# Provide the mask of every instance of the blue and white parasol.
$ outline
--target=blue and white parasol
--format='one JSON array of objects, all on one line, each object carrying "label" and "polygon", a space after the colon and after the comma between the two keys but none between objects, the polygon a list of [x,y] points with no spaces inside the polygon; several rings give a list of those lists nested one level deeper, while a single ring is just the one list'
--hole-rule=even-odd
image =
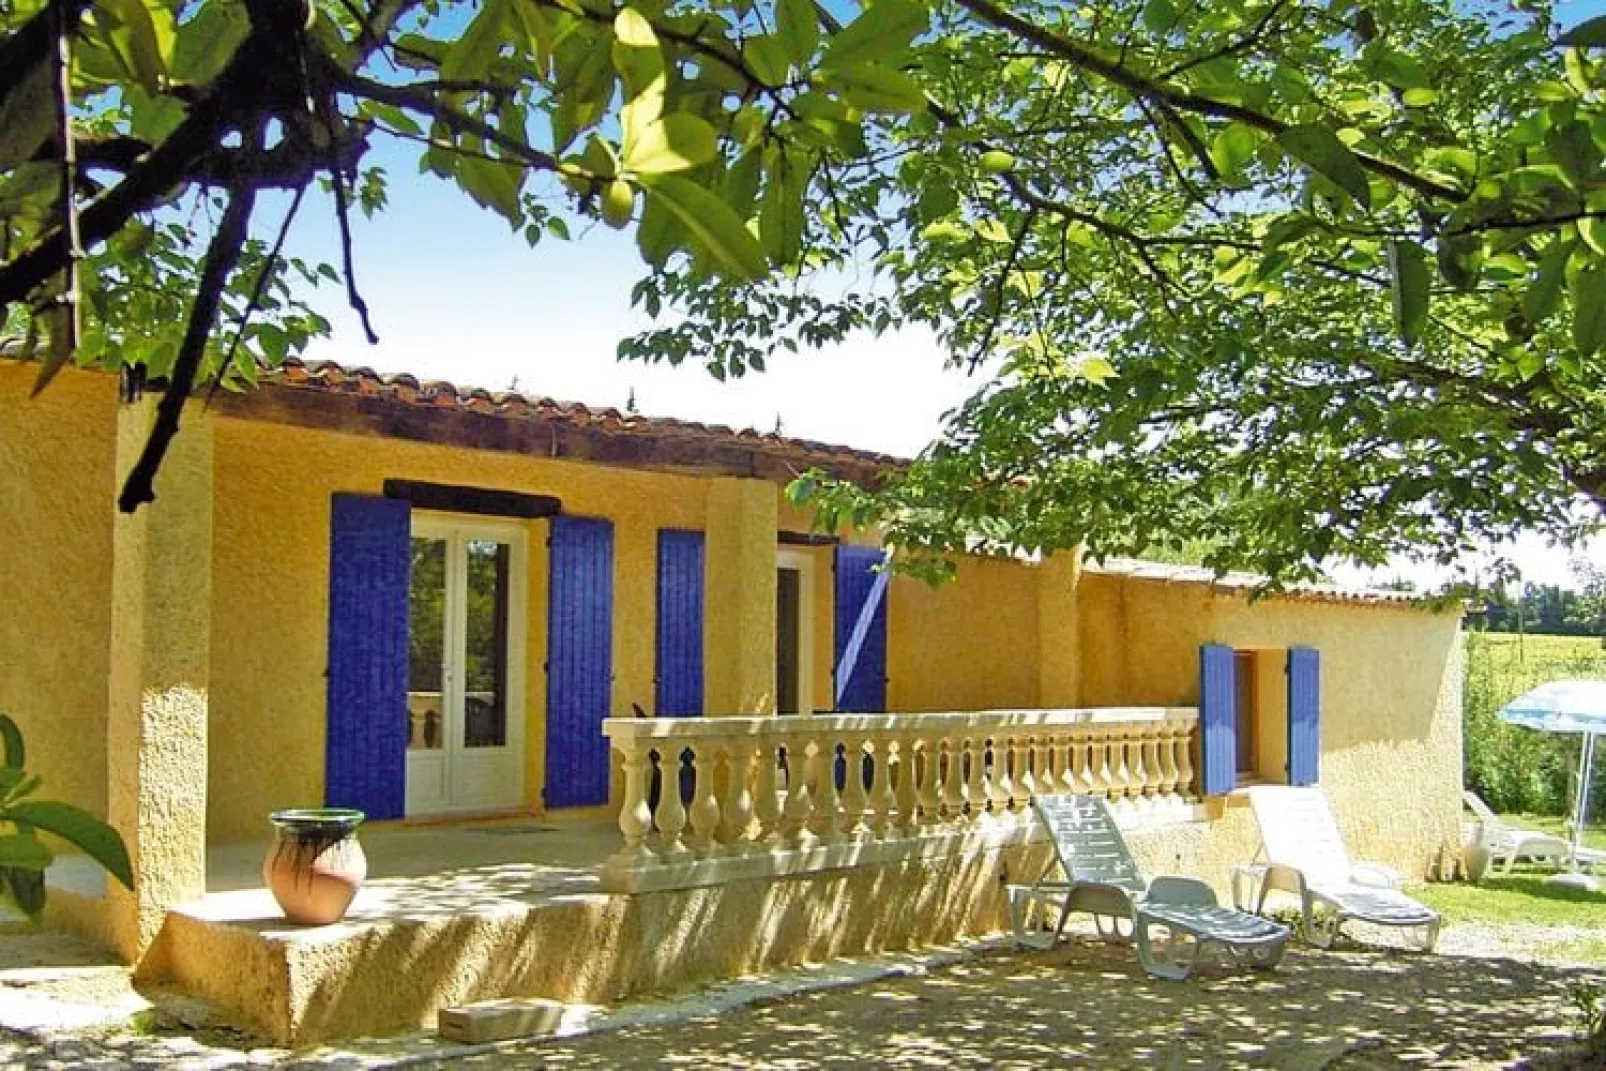
[{"label": "blue and white parasol", "polygon": [[1583,734],[1579,775],[1571,833],[1571,858],[1574,874],[1567,876],[1571,883],[1595,888],[1594,882],[1578,872],[1580,861],[1596,862],[1600,854],[1581,847],[1581,837],[1586,818],[1596,736],[1606,734],[1606,680],[1575,679],[1550,682],[1517,697],[1500,710],[1499,717],[1506,722],[1546,732]]}]

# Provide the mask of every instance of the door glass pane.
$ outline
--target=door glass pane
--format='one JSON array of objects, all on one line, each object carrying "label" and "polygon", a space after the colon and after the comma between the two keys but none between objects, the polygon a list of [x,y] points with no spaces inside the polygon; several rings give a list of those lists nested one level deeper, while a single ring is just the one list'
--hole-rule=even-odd
[{"label": "door glass pane", "polygon": [[414,537],[411,542],[410,633],[410,662],[408,716],[408,748],[414,750],[437,750],[444,746],[444,706],[443,688],[446,564],[446,544],[443,540]]},{"label": "door glass pane", "polygon": [[507,733],[506,685],[510,555],[510,545],[494,541],[470,539],[466,544],[466,636],[464,718],[464,744],[468,747],[505,746]]},{"label": "door glass pane", "polygon": [[776,708],[778,713],[787,714],[800,713],[798,678],[799,670],[799,654],[800,572],[795,569],[782,568],[777,570],[776,685]]}]

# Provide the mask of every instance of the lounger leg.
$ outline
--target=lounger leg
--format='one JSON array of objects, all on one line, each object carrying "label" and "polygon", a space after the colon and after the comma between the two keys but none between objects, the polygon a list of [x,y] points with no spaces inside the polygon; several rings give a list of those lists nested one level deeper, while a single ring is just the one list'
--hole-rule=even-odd
[{"label": "lounger leg", "polygon": [[1431,953],[1435,951],[1441,925],[1440,919],[1425,925],[1423,936],[1424,952]]},{"label": "lounger leg", "polygon": [[1258,970],[1271,970],[1277,967],[1281,961],[1286,945],[1286,941],[1278,941],[1272,944],[1260,944],[1252,946],[1248,949],[1247,956],[1248,962],[1251,967]]},{"label": "lounger leg", "polygon": [[[1042,906],[1040,897],[1028,888],[1017,887],[1009,889],[1009,910],[1016,948],[1042,950],[1053,947],[1058,938],[1058,934],[1046,938],[1041,929]],[[1038,922],[1038,929],[1034,932],[1032,925],[1035,918]]]},{"label": "lounger leg", "polygon": [[[1092,912],[1097,934],[1101,940],[1111,943],[1125,943],[1133,939],[1133,931],[1125,934],[1121,932],[1121,916],[1108,916]],[[1108,929],[1105,923],[1105,918],[1109,919]],[[1128,923],[1136,930],[1135,924]]]},{"label": "lounger leg", "polygon": [[1301,929],[1303,939],[1312,946],[1325,950],[1331,948],[1342,920],[1340,915],[1334,915],[1331,922],[1318,923],[1316,919],[1316,906],[1308,891],[1302,898],[1302,912]]},{"label": "lounger leg", "polygon": [[[1157,954],[1156,943],[1151,932],[1153,924],[1142,920],[1133,922],[1133,931],[1140,964],[1149,975],[1179,982],[1187,979],[1198,960],[1202,943],[1196,939],[1184,940],[1183,936],[1167,926],[1166,954]],[[1185,956],[1177,953],[1186,945],[1188,950]]]}]

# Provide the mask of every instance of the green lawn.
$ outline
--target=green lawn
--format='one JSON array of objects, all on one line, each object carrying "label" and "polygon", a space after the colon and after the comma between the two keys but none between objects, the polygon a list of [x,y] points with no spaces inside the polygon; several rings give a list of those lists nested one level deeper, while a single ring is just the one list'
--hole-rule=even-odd
[{"label": "green lawn", "polygon": [[1573,887],[1549,883],[1547,873],[1518,873],[1507,877],[1489,877],[1477,886],[1460,883],[1426,885],[1412,890],[1412,895],[1444,914],[1449,923],[1475,923],[1498,926],[1518,924],[1599,929],[1606,939],[1606,893],[1592,893]]}]

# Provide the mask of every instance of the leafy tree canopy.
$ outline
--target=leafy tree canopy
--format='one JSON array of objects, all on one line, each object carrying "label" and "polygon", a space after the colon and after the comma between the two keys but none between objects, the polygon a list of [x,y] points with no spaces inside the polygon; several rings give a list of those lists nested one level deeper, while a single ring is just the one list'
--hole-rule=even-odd
[{"label": "leafy tree canopy", "polygon": [[1605,21],[1558,35],[1549,5],[1427,2],[875,0],[861,7],[802,0],[480,0],[49,0],[20,0],[0,17],[0,303],[43,348],[45,376],[66,359],[136,361],[172,382],[147,458],[122,493],[125,509],[142,502],[185,393],[204,376],[240,385],[326,327],[298,298],[293,274],[341,276],[361,307],[351,272],[286,262],[251,230],[259,191],[329,181],[338,207],[383,208],[383,178],[362,162],[378,137],[416,142],[420,163],[536,240],[562,227],[548,193],[563,193],[571,210],[634,229],[648,272],[634,294],[666,326],[621,346],[627,357],[704,363],[720,377],[761,369],[773,351],[828,343],[855,329],[932,326],[957,360],[987,370],[985,384],[909,471],[869,491],[803,478],[793,488],[831,519],[879,520],[914,565],[978,543],[1033,550],[1086,543],[1097,553],[1199,545],[1216,568],[1252,565],[1284,580],[1310,575],[1332,554],[1373,562],[1415,546],[1450,556],[1473,540],[1530,528],[1564,536],[1595,520],[1606,492],[1606,357]]}]

